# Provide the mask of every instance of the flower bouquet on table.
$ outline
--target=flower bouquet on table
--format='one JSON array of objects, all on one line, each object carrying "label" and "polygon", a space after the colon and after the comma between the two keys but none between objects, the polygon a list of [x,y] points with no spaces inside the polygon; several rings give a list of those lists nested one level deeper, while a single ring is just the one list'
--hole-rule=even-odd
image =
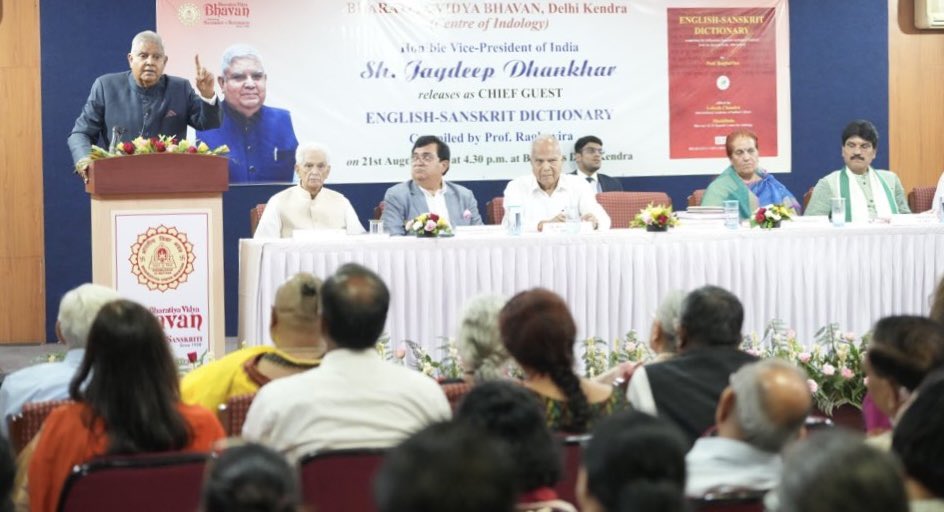
[{"label": "flower bouquet on table", "polygon": [[742,349],[759,357],[776,357],[790,361],[807,372],[808,383],[816,408],[830,416],[839,406],[848,405],[860,410],[866,390],[864,367],[864,358],[869,337],[868,333],[860,337],[850,332],[843,332],[835,322],[817,330],[812,346],[808,347],[798,341],[794,330],[785,328],[782,321],[774,320],[766,327],[763,339],[758,341],[755,336],[746,336]]},{"label": "flower bouquet on table", "polygon": [[90,155],[82,159],[76,164],[76,170],[85,171],[92,161],[121,156],[158,153],[176,153],[221,156],[229,152],[228,146],[224,145],[211,149],[203,142],[199,141],[192,143],[188,140],[179,140],[172,136],[162,135],[156,137],[148,138],[139,137],[131,141],[118,143],[113,153],[98,146],[92,145]]},{"label": "flower bouquet on table", "polygon": [[647,231],[658,232],[662,232],[667,231],[669,227],[673,227],[678,224],[678,220],[670,206],[660,205],[654,205],[650,203],[638,213],[630,224],[630,228],[638,228],[645,227]]},{"label": "flower bouquet on table", "polygon": [[436,213],[423,213],[405,223],[405,228],[408,233],[420,237],[444,237],[453,236],[452,227]]},{"label": "flower bouquet on table", "polygon": [[770,204],[759,208],[753,212],[751,219],[751,226],[758,226],[764,229],[779,228],[783,220],[790,221],[797,214],[791,207],[778,204]]}]

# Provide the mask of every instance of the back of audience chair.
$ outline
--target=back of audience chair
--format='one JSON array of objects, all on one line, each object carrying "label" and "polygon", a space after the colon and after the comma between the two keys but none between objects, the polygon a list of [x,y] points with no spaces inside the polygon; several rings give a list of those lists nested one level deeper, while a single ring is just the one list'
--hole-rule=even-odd
[{"label": "back of audience chair", "polygon": [[255,393],[250,393],[229,398],[226,403],[219,406],[218,415],[220,422],[228,436],[237,437],[241,435],[242,427],[246,417],[249,408],[255,396]]},{"label": "back of audience chair", "polygon": [[562,469],[561,478],[555,488],[556,493],[560,499],[573,504],[577,504],[576,497],[576,484],[582,457],[582,448],[584,443],[591,438],[589,435],[574,435],[563,438],[562,461]]},{"label": "back of audience chair", "polygon": [[250,237],[254,235],[265,208],[266,204],[262,203],[258,204],[250,210]]},{"label": "back of audience chair", "polygon": [[373,478],[382,462],[387,449],[352,449],[320,452],[303,456],[300,461],[302,497],[305,504],[313,510],[320,512],[373,512],[377,510],[374,502],[372,488]]},{"label": "back of audience chair", "polygon": [[193,453],[172,453],[100,458],[76,467],[66,481],[59,503],[59,512],[112,512],[125,511],[146,512],[191,511],[198,510],[207,454]]},{"label": "back of audience chair", "polygon": [[453,412],[455,412],[460,402],[471,389],[472,385],[463,381],[458,382],[447,382],[441,383],[441,387],[448,401]]},{"label": "back of audience chair", "polygon": [[689,500],[692,512],[764,512],[763,498],[767,491],[733,491],[733,492],[718,494],[712,494],[704,497]]},{"label": "back of audience chair", "polygon": [[73,402],[70,400],[53,400],[55,401],[33,402],[25,404],[21,412],[11,417],[9,421],[9,425],[10,441],[14,450],[14,455],[18,455],[22,450],[40,430],[47,416],[58,406]]},{"label": "back of audience chair", "polygon": [[933,186],[926,186],[924,187],[914,187],[908,195],[907,199],[911,213],[919,213],[930,210],[933,206],[933,198],[937,188]]},{"label": "back of audience chair", "polygon": [[494,198],[486,203],[485,208],[486,216],[485,223],[491,225],[501,224],[503,220],[504,215],[503,200],[503,196],[499,196]]}]

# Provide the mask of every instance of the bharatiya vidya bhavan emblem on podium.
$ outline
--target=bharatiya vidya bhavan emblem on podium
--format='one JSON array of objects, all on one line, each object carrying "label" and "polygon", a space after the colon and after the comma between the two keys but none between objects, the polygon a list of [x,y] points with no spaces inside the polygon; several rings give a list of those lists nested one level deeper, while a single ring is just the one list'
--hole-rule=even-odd
[{"label": "bharatiya vidya bhavan emblem on podium", "polygon": [[150,290],[157,290],[163,292],[169,289],[176,289],[181,284],[187,281],[188,277],[193,271],[193,264],[195,257],[193,251],[193,245],[189,242],[186,234],[178,232],[177,228],[161,225],[156,228],[149,228],[145,233],[138,235],[137,240],[131,247],[131,255],[129,259],[132,266],[132,273],[137,277],[138,283],[144,285]]}]

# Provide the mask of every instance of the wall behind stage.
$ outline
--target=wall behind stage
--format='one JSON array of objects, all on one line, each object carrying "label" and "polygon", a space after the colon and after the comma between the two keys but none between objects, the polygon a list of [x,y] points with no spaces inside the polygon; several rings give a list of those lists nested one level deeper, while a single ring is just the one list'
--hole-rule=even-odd
[{"label": "wall behind stage", "polygon": [[[109,0],[41,0],[42,107],[44,187],[45,198],[47,339],[54,339],[53,330],[59,300],[68,289],[91,280],[89,200],[80,181],[71,174],[72,164],[65,141],[97,75],[126,69],[130,40],[136,32],[155,27],[155,0],[127,0],[118,4]],[[866,117],[875,123],[884,137],[888,129],[888,7],[885,2],[794,0],[790,4],[793,172],[777,176],[799,198],[824,173],[842,166],[840,133],[846,122]],[[235,336],[237,323],[238,239],[249,235],[248,212],[253,205],[264,202],[281,187],[233,187],[224,197],[224,260],[226,284],[226,335]],[[622,179],[627,190],[661,190],[669,193],[676,207],[684,207],[688,193],[709,183],[705,177],[643,177]],[[335,186],[350,199],[364,224],[389,184]],[[487,200],[502,193],[504,182],[489,181],[465,183],[474,191],[482,209]],[[875,166],[887,168],[887,147],[881,144]],[[192,59],[192,55],[170,55],[172,59]],[[727,164],[726,160],[718,160],[719,173]],[[401,172],[405,180],[410,174],[405,167]],[[405,157],[411,148],[403,147]]]}]

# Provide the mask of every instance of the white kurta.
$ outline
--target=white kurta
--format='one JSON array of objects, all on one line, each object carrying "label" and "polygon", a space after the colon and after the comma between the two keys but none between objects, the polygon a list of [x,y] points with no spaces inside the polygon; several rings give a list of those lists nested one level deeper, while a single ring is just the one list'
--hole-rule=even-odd
[{"label": "white kurta", "polygon": [[595,192],[584,178],[568,174],[562,174],[554,191],[549,195],[541,189],[534,174],[516,178],[508,183],[504,192],[504,209],[514,205],[522,206],[525,231],[537,231],[540,222],[554,217],[560,213],[573,208],[582,216],[589,213],[596,217],[599,231],[610,229],[611,221],[606,212],[596,200]]},{"label": "white kurta", "polygon": [[253,238],[291,238],[295,229],[345,229],[348,234],[359,234],[365,231],[348,199],[338,192],[323,187],[313,200],[309,192],[297,185],[276,194],[268,201]]}]

